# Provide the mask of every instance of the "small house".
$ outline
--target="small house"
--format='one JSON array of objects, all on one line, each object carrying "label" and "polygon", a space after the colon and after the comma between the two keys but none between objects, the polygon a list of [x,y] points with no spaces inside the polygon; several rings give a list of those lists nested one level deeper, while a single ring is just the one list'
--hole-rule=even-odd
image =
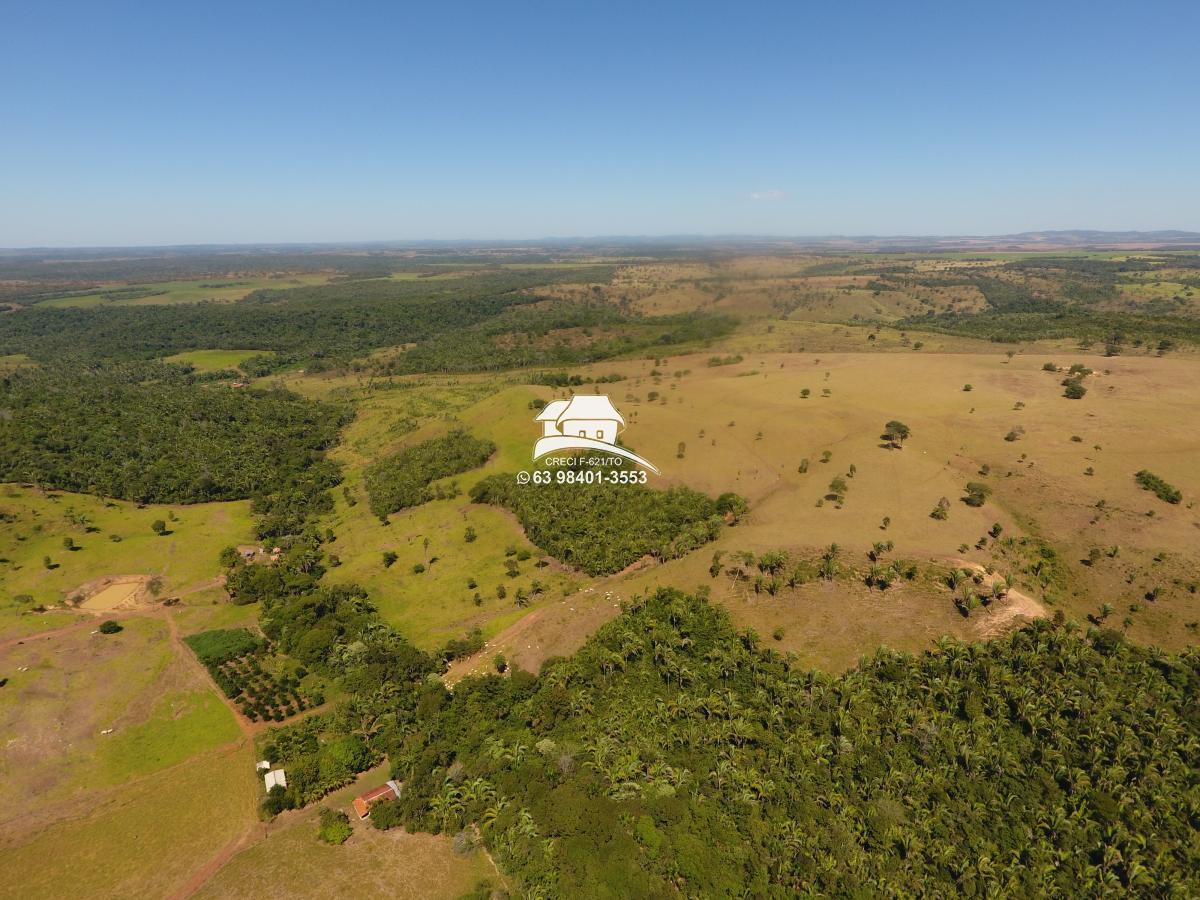
[{"label": "small house", "polygon": [[371,807],[380,802],[397,799],[400,793],[400,787],[397,782],[390,780],[384,784],[355,798],[352,805],[361,820],[369,816]]},{"label": "small house", "polygon": [[256,772],[263,773],[269,771],[271,767],[270,761],[266,760],[260,760],[256,765]]},{"label": "small house", "polygon": [[286,789],[287,785],[285,771],[281,769],[267,772],[264,778],[265,787],[268,792],[274,787],[278,786]]}]

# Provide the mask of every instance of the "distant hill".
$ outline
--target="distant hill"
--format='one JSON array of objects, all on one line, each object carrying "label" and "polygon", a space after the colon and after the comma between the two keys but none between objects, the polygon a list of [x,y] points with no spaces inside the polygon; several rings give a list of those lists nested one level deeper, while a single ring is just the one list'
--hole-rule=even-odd
[{"label": "distant hill", "polygon": [[25,280],[125,277],[130,267],[149,277],[188,277],[215,272],[231,273],[268,270],[353,272],[379,274],[391,264],[508,262],[533,263],[573,256],[681,256],[697,254],[765,254],[803,251],[842,252],[1026,251],[1080,249],[1167,249],[1200,251],[1200,232],[1173,230],[1135,231],[1061,230],[1024,232],[1006,235],[826,235],[822,236],[696,235],[555,237],[504,241],[387,241],[358,243],[226,244],[144,247],[0,248],[0,279]]}]

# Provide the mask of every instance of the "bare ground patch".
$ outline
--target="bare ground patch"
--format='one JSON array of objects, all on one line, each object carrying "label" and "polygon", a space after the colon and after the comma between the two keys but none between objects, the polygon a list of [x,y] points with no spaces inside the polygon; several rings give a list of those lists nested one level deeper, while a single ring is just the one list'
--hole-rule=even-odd
[{"label": "bare ground patch", "polygon": [[69,605],[96,614],[107,613],[116,610],[130,610],[149,605],[153,600],[149,587],[152,577],[144,575],[124,575],[122,576],[107,576],[90,581],[67,593],[67,601]]}]

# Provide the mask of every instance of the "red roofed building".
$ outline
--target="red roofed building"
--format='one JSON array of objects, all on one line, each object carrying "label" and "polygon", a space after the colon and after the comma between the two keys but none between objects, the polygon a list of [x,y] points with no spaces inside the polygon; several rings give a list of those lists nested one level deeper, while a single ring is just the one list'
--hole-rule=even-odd
[{"label": "red roofed building", "polygon": [[398,799],[400,792],[400,786],[394,781],[389,781],[384,784],[355,798],[352,805],[361,820],[369,816],[370,808],[377,803],[387,800]]}]

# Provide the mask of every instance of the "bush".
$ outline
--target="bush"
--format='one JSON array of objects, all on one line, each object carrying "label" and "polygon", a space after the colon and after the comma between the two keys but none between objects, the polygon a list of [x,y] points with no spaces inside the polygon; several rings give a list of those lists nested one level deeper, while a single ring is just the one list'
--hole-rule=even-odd
[{"label": "bush", "polygon": [[991,487],[983,483],[977,482],[970,482],[965,486],[966,495],[963,500],[968,506],[979,507],[985,504],[992,491]]},{"label": "bush", "polygon": [[1087,390],[1079,379],[1069,379],[1063,382],[1064,386],[1064,397],[1076,400],[1081,399],[1086,395]]},{"label": "bush", "polygon": [[318,831],[318,838],[328,844],[341,845],[351,836],[352,832],[348,816],[344,812],[323,807],[320,812],[320,823]]},{"label": "bush", "polygon": [[100,633],[108,635],[117,633],[123,630],[123,626],[114,620],[106,620],[100,624],[99,629]]},{"label": "bush", "polygon": [[1182,494],[1180,490],[1174,487],[1158,476],[1146,470],[1141,470],[1134,476],[1138,483],[1143,489],[1150,491],[1166,502],[1177,505],[1182,499]]},{"label": "bush", "polygon": [[396,800],[386,800],[377,803],[371,807],[369,819],[373,827],[379,830],[385,830],[402,825],[404,817],[400,803]]}]

